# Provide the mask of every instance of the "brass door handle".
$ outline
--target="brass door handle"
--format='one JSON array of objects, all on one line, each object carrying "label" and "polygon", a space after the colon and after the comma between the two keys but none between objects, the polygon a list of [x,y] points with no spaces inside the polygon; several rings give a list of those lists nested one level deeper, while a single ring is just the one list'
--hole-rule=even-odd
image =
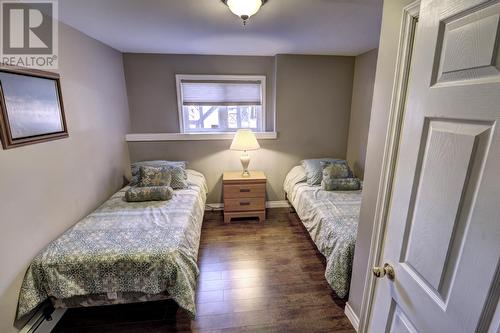
[{"label": "brass door handle", "polygon": [[395,278],[395,273],[394,269],[390,264],[386,263],[385,263],[383,267],[375,266],[372,271],[373,271],[374,276],[378,278],[382,278],[386,276],[391,280],[394,280]]}]

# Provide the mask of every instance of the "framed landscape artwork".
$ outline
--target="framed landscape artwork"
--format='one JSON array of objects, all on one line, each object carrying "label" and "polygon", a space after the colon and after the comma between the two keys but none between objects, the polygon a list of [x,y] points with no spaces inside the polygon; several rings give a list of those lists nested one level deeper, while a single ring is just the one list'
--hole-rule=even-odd
[{"label": "framed landscape artwork", "polygon": [[68,137],[68,132],[64,112],[59,75],[55,73],[28,69],[22,69],[0,66],[0,137],[4,149],[8,149],[26,145],[49,141]]}]

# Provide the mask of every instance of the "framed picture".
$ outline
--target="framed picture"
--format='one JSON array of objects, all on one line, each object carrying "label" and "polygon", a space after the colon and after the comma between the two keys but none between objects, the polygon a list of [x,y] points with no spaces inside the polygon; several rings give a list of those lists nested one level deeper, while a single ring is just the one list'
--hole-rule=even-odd
[{"label": "framed picture", "polygon": [[59,74],[29,69],[21,69],[0,65],[0,137],[4,149],[8,149],[26,145],[69,137],[65,118]]}]

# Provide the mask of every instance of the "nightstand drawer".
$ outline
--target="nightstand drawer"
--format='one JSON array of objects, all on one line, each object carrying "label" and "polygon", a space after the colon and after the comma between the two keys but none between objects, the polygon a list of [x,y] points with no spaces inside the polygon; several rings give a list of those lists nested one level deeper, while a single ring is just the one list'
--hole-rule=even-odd
[{"label": "nightstand drawer", "polygon": [[243,184],[241,185],[224,185],[224,190],[223,188],[225,198],[265,198],[266,184]]},{"label": "nightstand drawer", "polygon": [[230,212],[247,211],[254,211],[265,210],[265,197],[259,198],[251,198],[229,199],[224,199],[224,211]]}]

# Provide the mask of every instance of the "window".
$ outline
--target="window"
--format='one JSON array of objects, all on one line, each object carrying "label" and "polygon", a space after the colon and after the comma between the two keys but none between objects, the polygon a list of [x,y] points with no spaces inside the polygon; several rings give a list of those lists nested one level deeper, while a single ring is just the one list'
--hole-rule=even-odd
[{"label": "window", "polygon": [[265,76],[184,75],[176,75],[178,93],[180,128],[182,133],[210,133],[233,132],[242,128],[251,129],[256,132],[262,132],[266,131],[265,122]]}]

